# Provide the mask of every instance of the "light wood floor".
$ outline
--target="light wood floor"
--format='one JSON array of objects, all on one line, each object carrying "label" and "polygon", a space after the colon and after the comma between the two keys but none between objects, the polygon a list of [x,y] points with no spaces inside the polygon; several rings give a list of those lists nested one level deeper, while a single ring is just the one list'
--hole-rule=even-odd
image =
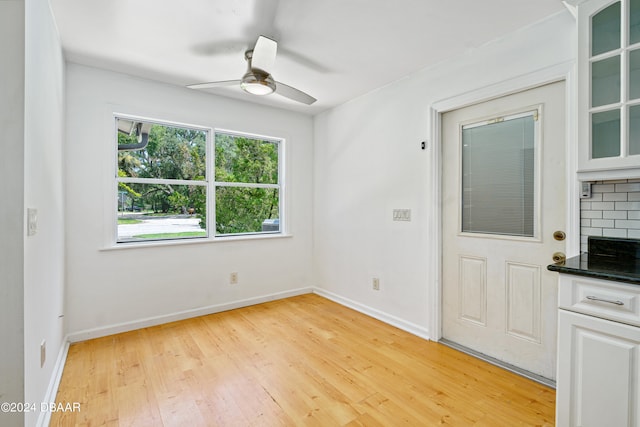
[{"label": "light wood floor", "polygon": [[555,392],[551,389],[436,343],[426,341],[318,296],[311,294],[78,343],[71,346],[57,397],[59,403],[81,402],[81,412],[53,413],[51,426],[342,426],[431,426],[435,425],[468,426],[546,426],[554,424]]}]

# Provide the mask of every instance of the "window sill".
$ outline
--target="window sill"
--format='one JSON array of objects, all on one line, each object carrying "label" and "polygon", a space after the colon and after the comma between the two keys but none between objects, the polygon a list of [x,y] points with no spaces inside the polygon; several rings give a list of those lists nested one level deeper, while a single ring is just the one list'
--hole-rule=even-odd
[{"label": "window sill", "polygon": [[211,244],[229,242],[278,239],[294,237],[292,234],[280,233],[274,233],[272,234],[256,234],[230,235],[215,237],[172,240],[160,240],[144,242],[117,243],[111,246],[100,249],[100,251],[114,251],[130,249],[135,249],[155,247]]}]

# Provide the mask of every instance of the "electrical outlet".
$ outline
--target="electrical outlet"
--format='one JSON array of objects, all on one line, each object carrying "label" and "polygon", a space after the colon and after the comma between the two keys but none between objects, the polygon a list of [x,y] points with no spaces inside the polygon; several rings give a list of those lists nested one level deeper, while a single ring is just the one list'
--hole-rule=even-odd
[{"label": "electrical outlet", "polygon": [[230,284],[232,284],[233,285],[238,284],[238,273],[236,272],[232,272],[230,275]]},{"label": "electrical outlet", "polygon": [[40,345],[40,355],[41,369],[44,365],[46,360],[46,342],[47,341],[43,340]]},{"label": "electrical outlet", "polygon": [[393,221],[411,221],[411,209],[393,209]]},{"label": "electrical outlet", "polygon": [[373,290],[380,290],[380,283],[379,278],[373,278],[372,280],[372,284]]}]

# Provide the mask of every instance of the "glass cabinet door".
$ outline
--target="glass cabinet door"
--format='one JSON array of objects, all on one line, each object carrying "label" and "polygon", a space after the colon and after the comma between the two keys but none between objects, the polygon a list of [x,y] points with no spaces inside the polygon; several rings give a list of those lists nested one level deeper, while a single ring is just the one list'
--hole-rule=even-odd
[{"label": "glass cabinet door", "polygon": [[640,154],[640,0],[621,0],[608,4],[590,16],[589,73],[589,83],[590,159],[612,158]]}]

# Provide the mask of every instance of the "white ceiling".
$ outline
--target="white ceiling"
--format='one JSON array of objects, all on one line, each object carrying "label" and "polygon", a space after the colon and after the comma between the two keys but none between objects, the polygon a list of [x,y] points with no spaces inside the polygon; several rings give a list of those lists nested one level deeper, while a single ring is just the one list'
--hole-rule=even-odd
[{"label": "white ceiling", "polygon": [[309,107],[290,101],[276,94],[262,97],[247,94],[238,88],[209,89],[211,93],[312,114],[340,104],[419,70],[470,50],[561,11],[564,7],[561,0],[85,0],[51,0],[66,57],[71,61],[183,86],[194,83],[239,79],[245,71],[244,51],[252,47],[260,34],[278,40],[278,54],[272,74],[275,79],[306,92],[319,100]]}]

